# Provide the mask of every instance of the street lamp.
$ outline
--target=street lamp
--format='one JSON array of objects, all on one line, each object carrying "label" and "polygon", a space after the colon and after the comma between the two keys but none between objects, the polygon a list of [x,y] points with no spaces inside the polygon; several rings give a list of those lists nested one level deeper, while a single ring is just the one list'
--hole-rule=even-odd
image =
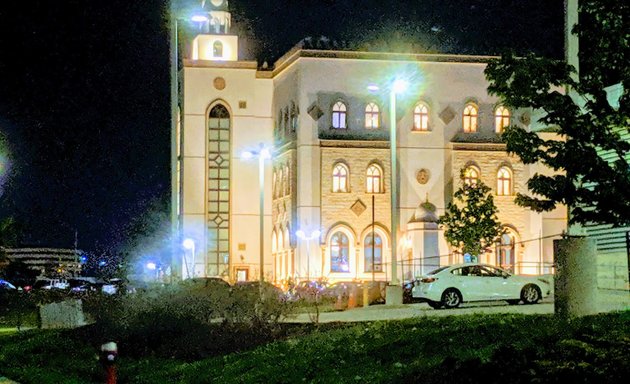
[{"label": "street lamp", "polygon": [[[399,286],[397,271],[397,251],[398,243],[397,239],[398,225],[398,199],[397,176],[397,144],[396,109],[396,95],[404,92],[408,88],[408,84],[405,80],[397,79],[391,83],[389,95],[390,97],[389,110],[390,124],[390,154],[391,170],[390,174],[391,204],[391,240],[392,244],[391,265],[392,265],[391,282],[392,286]],[[392,302],[393,304],[402,299],[402,292],[400,292],[400,298],[390,298],[391,295],[387,295],[387,300]],[[378,91],[379,87],[375,85],[369,85],[367,90],[374,91]],[[392,289],[392,293],[397,296],[399,295]]]},{"label": "street lamp", "polygon": [[264,161],[271,158],[271,149],[261,144],[259,149],[255,151],[247,151],[243,152],[241,158],[247,160],[255,157],[258,158],[259,168],[259,230],[260,234],[259,238],[260,242],[260,274],[259,279],[261,283],[264,281],[264,178],[265,174],[264,169]]},{"label": "street lamp", "polygon": [[316,239],[320,237],[321,232],[319,230],[315,230],[311,232],[311,233],[308,237],[303,230],[298,230],[297,232],[296,230],[296,235],[301,239],[306,241],[306,245],[307,249],[306,253],[307,255],[307,280],[310,281],[310,240]]},{"label": "street lamp", "polygon": [[191,261],[192,267],[192,271],[189,267],[187,263],[186,264],[187,270],[189,277],[194,278],[195,272],[195,242],[192,238],[188,238],[184,240],[182,244],[185,249],[187,249],[191,250],[192,256]]}]

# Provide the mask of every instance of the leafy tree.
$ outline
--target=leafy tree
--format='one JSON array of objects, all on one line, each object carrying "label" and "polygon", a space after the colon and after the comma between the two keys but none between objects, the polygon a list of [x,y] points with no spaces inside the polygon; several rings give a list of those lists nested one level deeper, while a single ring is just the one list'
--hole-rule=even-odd
[{"label": "leafy tree", "polygon": [[[516,203],[538,212],[553,210],[559,202],[569,207],[569,224],[606,223],[621,226],[630,224],[630,143],[627,138],[630,126],[630,110],[628,104],[630,93],[630,38],[626,22],[630,16],[630,3],[613,0],[579,0],[580,21],[573,31],[580,40],[580,73],[567,63],[530,55],[520,58],[507,54],[489,64],[485,72],[490,84],[488,93],[499,96],[510,108],[532,108],[543,115],[538,121],[553,130],[562,140],[545,139],[536,133],[517,126],[508,127],[503,134],[508,152],[518,155],[525,164],[542,163],[554,171],[554,176],[536,174],[526,183],[532,195],[517,193]],[[606,87],[619,83],[624,87],[618,108],[612,106],[607,99]],[[572,92],[562,92],[568,88]]]},{"label": "leafy tree", "polygon": [[462,172],[462,186],[454,194],[454,199],[449,203],[445,214],[440,217],[438,223],[445,228],[445,237],[449,244],[463,253],[468,253],[472,255],[478,255],[497,240],[503,232],[502,227],[496,216],[498,211],[491,193],[491,189],[480,181],[476,183],[468,184],[463,182],[463,169]]}]

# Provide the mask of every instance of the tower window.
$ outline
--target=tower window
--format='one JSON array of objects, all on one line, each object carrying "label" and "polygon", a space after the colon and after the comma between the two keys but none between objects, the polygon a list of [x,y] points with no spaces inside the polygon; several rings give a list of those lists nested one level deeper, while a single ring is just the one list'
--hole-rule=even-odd
[{"label": "tower window", "polygon": [[471,133],[473,132],[477,132],[478,124],[478,111],[477,107],[469,103],[464,109],[463,118],[463,131]]},{"label": "tower window", "polygon": [[213,44],[213,57],[223,57],[223,43],[220,41],[215,41]]},{"label": "tower window", "polygon": [[342,102],[338,101],[333,107],[332,112],[332,127],[336,129],[344,129],[347,127],[346,122],[347,121],[346,116],[346,105]]}]

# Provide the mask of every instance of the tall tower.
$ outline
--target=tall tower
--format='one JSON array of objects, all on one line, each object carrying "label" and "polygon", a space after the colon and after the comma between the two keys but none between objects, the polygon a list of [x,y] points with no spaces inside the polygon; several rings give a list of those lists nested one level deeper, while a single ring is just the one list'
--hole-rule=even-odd
[{"label": "tall tower", "polygon": [[207,14],[207,19],[201,23],[202,34],[198,35],[193,41],[192,45],[191,60],[197,60],[226,61],[238,61],[238,36],[230,34],[231,20],[231,15],[228,9],[228,0],[211,0],[202,2],[203,9]]}]

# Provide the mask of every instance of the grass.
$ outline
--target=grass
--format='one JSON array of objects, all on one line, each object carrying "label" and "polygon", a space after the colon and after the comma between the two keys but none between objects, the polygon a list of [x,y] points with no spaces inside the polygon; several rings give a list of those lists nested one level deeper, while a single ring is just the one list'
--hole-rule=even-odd
[{"label": "grass", "polygon": [[[568,323],[561,323],[552,315],[466,315],[355,324],[337,324],[306,328],[287,339],[266,344],[247,351],[189,361],[147,355],[134,358],[125,355],[125,345],[120,345],[119,382],[124,383],[391,383],[418,382],[428,383],[501,382],[519,383],[540,382],[623,382],[630,374],[630,310],[581,318]],[[22,383],[102,383],[101,368],[96,359],[96,346],[86,341],[84,329],[56,331],[32,330],[0,336],[0,373]]]}]

